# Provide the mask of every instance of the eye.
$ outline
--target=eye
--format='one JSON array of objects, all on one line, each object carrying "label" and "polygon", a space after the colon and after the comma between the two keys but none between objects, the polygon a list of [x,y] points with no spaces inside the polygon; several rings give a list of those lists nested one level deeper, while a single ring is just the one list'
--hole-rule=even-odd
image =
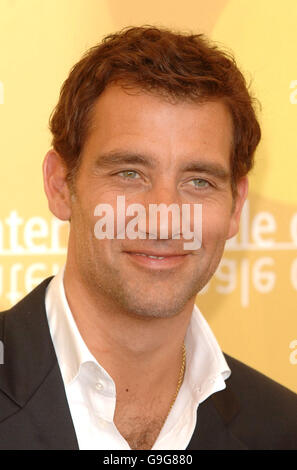
[{"label": "eye", "polygon": [[132,170],[125,170],[118,173],[121,177],[122,176],[127,179],[138,179],[140,176],[136,171]]},{"label": "eye", "polygon": [[208,188],[210,185],[211,184],[207,181],[203,179],[199,178],[196,178],[190,181],[190,184],[191,182],[193,186],[198,189],[202,188],[203,189]]}]

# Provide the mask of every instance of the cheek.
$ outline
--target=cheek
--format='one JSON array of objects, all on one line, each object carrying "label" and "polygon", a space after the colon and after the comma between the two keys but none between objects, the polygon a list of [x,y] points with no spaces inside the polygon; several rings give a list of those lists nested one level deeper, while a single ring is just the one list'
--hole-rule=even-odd
[{"label": "cheek", "polygon": [[94,208],[90,205],[84,201],[84,204],[82,205],[81,201],[76,200],[72,207],[72,214],[70,228],[70,233],[76,247],[76,251],[90,251],[91,247],[97,242],[94,231],[97,218],[94,215]]},{"label": "cheek", "polygon": [[205,209],[202,214],[202,245],[205,247],[220,244],[218,245],[224,244],[226,240],[228,235],[231,217],[231,212],[219,206],[216,210],[209,210]]}]

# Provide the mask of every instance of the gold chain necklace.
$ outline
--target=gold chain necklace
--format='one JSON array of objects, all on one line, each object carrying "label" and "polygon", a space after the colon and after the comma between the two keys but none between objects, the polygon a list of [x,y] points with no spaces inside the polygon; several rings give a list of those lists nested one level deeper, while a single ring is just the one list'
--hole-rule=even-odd
[{"label": "gold chain necklace", "polygon": [[167,418],[174,404],[181,386],[183,381],[186,363],[186,350],[185,345],[183,342],[182,353],[182,362],[179,377],[178,381],[177,386],[174,397],[172,401],[168,412],[164,421],[166,421]]}]

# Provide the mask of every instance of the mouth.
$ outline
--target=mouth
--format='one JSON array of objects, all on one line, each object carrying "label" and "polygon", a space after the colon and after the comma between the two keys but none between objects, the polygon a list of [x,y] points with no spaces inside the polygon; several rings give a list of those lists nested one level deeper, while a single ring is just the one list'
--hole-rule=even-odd
[{"label": "mouth", "polygon": [[188,258],[189,254],[181,253],[171,253],[149,252],[124,252],[129,258],[130,260],[139,265],[147,267],[151,269],[168,269],[176,267],[182,264]]}]

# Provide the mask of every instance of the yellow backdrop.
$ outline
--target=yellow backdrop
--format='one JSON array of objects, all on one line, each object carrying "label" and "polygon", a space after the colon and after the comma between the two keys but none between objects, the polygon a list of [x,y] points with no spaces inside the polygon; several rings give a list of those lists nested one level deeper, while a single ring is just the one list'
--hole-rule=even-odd
[{"label": "yellow backdrop", "polygon": [[0,220],[0,309],[8,308],[44,278],[54,273],[64,263],[68,227],[52,217],[48,210],[41,177],[41,165],[43,157],[50,145],[48,117],[57,100],[60,87],[71,67],[87,48],[100,41],[104,35],[129,25],[151,24],[170,27],[186,31],[203,32],[235,53],[239,65],[246,75],[262,105],[260,116],[263,132],[263,139],[257,152],[257,163],[250,179],[250,197],[245,207],[239,235],[228,244],[223,260],[212,281],[197,298],[197,302],[213,329],[223,350],[252,366],[297,392],[297,317],[296,313],[297,289],[297,131],[297,67],[296,63],[297,25],[297,0],[190,0],[71,0],[0,0],[0,144],[1,166],[0,179],[1,195]]}]

